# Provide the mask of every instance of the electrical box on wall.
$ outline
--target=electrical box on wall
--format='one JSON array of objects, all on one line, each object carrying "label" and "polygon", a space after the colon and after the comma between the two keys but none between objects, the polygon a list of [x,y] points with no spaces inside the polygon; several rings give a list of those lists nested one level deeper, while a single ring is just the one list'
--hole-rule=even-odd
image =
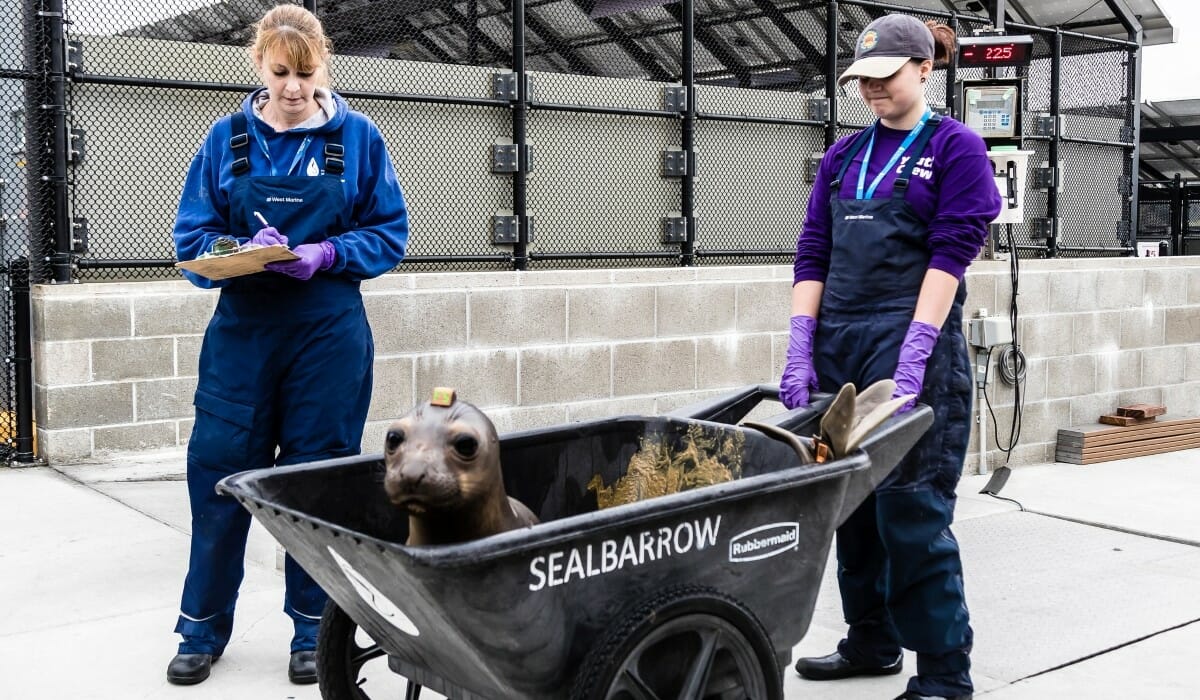
[{"label": "electrical box on wall", "polygon": [[986,350],[996,346],[1012,344],[1013,338],[1009,318],[994,316],[992,317],[974,318],[969,320],[968,333],[968,341],[974,347]]},{"label": "electrical box on wall", "polygon": [[1034,152],[1001,147],[987,151],[989,158],[993,165],[994,180],[1001,198],[1001,211],[991,223],[1002,224],[1020,223],[1025,222],[1024,203],[1028,169],[1028,159]]}]

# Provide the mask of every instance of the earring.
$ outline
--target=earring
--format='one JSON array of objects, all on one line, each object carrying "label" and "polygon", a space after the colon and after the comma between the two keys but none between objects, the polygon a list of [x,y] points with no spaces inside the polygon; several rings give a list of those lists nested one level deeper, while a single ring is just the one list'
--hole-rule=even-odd
[{"label": "earring", "polygon": [[926,77],[921,77],[920,80],[921,83],[925,83],[927,79]]}]

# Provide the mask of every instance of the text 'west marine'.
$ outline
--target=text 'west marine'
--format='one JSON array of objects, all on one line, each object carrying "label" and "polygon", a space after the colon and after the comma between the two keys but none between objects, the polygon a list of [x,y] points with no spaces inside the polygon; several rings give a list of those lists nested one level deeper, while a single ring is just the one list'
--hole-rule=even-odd
[{"label": "text 'west marine'", "polygon": [[533,558],[530,563],[530,572],[534,580],[528,585],[531,592],[560,585],[571,581],[608,573],[628,566],[633,567],[679,554],[684,554],[694,549],[701,550],[715,545],[720,525],[720,517],[680,523],[674,527],[663,527],[626,536],[621,540],[604,540],[597,546],[589,544],[584,547],[557,551]]}]

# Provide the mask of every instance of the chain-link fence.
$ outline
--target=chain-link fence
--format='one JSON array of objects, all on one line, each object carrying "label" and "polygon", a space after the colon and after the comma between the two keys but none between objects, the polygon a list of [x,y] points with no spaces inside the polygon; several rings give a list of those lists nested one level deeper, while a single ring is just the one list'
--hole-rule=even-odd
[{"label": "chain-link fence", "polygon": [[[404,269],[504,270],[626,265],[752,264],[791,261],[817,160],[832,141],[870,123],[872,118],[853,84],[838,88],[835,77],[851,62],[858,33],[873,19],[893,10],[946,21],[963,36],[989,27],[988,17],[859,0],[308,0],[333,42],[332,86],[380,126],[409,204],[412,236]],[[214,120],[237,109],[248,91],[260,84],[246,50],[256,20],[275,3],[271,0],[162,0],[152,3],[99,0],[20,0],[0,11],[0,103],[4,108],[4,159],[0,167],[0,251],[9,281],[3,321],[8,362],[0,424],[10,450],[16,434],[30,435],[19,376],[29,371],[27,328],[21,328],[26,269],[35,283],[174,277],[171,227],[187,166]],[[960,81],[1007,76],[1024,80],[1025,149],[1034,151],[1025,193],[1026,220],[996,239],[1024,256],[1129,254],[1134,248],[1137,191],[1132,182],[1137,45],[1011,23],[1006,31],[1034,35],[1033,61],[1023,68],[937,69],[926,91],[933,106],[957,115]]]},{"label": "chain-link fence", "polygon": [[1146,254],[1161,255],[1200,255],[1200,181],[1177,178],[1171,180],[1151,181],[1142,180],[1139,185],[1139,226],[1137,239],[1139,246],[1150,246]]}]

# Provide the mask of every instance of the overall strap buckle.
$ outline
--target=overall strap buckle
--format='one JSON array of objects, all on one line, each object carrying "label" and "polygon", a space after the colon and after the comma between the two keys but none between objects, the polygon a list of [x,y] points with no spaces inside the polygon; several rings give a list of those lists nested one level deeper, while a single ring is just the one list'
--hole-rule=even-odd
[{"label": "overall strap buckle", "polygon": [[345,170],[344,153],[344,147],[341,142],[341,128],[338,128],[327,136],[323,151],[325,159],[325,170],[326,174],[337,175],[343,174]]},{"label": "overall strap buckle", "polygon": [[233,154],[232,172],[234,176],[239,176],[248,172],[250,168],[248,159],[249,149],[249,138],[247,130],[247,121],[244,113],[240,111],[232,115],[231,122],[232,135],[229,141],[229,146]]}]

